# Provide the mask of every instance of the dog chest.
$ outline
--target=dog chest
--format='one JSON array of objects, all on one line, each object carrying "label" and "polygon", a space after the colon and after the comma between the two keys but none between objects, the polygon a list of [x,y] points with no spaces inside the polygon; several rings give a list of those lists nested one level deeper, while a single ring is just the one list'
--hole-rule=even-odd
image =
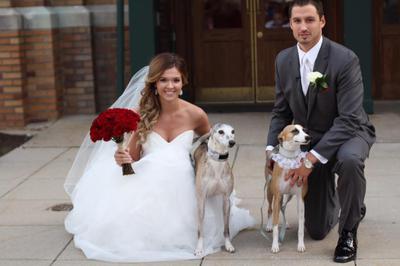
[{"label": "dog chest", "polygon": [[284,177],[288,171],[286,170],[285,169],[280,177],[280,179],[278,184],[279,186],[279,191],[283,194],[287,194],[296,195],[301,192],[302,187],[297,186],[297,184],[296,184],[293,186],[290,185],[290,180],[285,180]]},{"label": "dog chest", "polygon": [[217,178],[222,178],[224,174],[224,172],[227,163],[224,161],[218,161],[210,159],[208,159],[207,162],[209,173]]},{"label": "dog chest", "polygon": [[206,189],[208,195],[220,194],[230,190],[232,185],[231,175],[229,165],[225,162],[220,162],[212,160],[209,160],[206,165],[206,170],[203,177],[203,188]]},{"label": "dog chest", "polygon": [[290,186],[290,180],[286,181],[283,179],[281,179],[281,182],[279,184],[279,189],[282,194],[290,194],[294,195],[298,193],[301,189],[301,188],[296,185],[292,186]]}]

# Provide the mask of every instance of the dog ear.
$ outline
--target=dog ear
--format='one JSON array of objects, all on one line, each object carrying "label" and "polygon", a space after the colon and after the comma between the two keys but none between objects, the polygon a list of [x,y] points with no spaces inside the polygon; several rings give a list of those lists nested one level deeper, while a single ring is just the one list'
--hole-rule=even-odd
[{"label": "dog ear", "polygon": [[284,135],[282,131],[278,136],[278,140],[279,144],[283,144],[282,143],[284,140]]},{"label": "dog ear", "polygon": [[204,143],[208,142],[209,137],[210,139],[211,133],[211,129],[210,132],[207,133],[199,137],[198,137],[196,141],[199,141],[200,143]]},{"label": "dog ear", "polygon": [[213,125],[210,130],[210,133],[216,132],[219,127],[220,129],[221,123],[217,123]]}]

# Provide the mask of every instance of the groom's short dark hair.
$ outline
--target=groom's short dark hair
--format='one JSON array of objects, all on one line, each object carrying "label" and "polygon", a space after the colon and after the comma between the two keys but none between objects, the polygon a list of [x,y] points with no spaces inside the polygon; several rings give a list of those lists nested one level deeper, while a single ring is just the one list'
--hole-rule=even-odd
[{"label": "groom's short dark hair", "polygon": [[293,16],[292,15],[292,8],[295,6],[304,6],[310,4],[314,6],[315,7],[320,18],[324,15],[323,6],[322,1],[318,0],[293,0],[290,5],[289,8],[289,17]]}]

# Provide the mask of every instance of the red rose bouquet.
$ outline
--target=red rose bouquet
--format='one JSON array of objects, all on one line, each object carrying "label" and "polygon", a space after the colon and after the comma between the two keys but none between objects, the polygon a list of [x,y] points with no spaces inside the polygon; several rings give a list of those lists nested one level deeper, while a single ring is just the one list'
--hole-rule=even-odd
[{"label": "red rose bouquet", "polygon": [[[140,121],[140,116],[135,112],[129,109],[121,108],[111,108],[107,110],[99,114],[99,115],[92,123],[90,130],[90,137],[93,142],[100,140],[108,141],[112,139],[114,141],[118,144],[118,149],[124,150],[123,143],[124,133],[128,133],[133,131],[137,129],[138,122]],[[134,174],[131,164],[122,164],[123,175]]]}]

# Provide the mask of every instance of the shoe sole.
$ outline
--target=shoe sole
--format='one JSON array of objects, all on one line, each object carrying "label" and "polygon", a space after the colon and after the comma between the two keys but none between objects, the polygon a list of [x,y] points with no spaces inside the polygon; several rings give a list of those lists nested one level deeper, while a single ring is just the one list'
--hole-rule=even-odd
[{"label": "shoe sole", "polygon": [[356,260],[356,256],[353,257],[345,260],[341,260],[334,258],[333,261],[337,263],[346,263],[351,261],[355,261]]}]

